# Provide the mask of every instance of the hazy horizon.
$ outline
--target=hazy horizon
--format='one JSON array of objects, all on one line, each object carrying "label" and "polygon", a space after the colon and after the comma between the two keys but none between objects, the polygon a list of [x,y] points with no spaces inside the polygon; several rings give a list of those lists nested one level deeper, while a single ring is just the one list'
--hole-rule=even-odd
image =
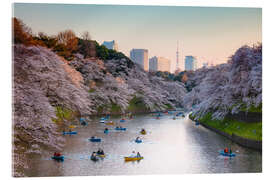
[{"label": "hazy horizon", "polygon": [[231,55],[240,47],[244,45],[251,45],[262,41],[262,8],[256,8],[201,7],[161,6],[139,6],[117,5],[97,5],[83,4],[79,5],[71,4],[44,4],[22,3],[14,3],[14,16],[20,19],[36,33],[43,32],[49,35],[55,35],[59,32],[68,29],[72,29],[79,37],[83,31],[89,31],[92,39],[97,41],[101,44],[105,41],[115,40],[118,44],[119,50],[129,56],[129,51],[134,48],[139,48],[148,49],[149,55],[149,59],[154,56],[161,56],[170,59],[172,63],[172,72],[174,71],[176,58],[177,41],[179,41],[179,52],[180,68],[184,71],[184,56],[191,55],[197,57],[199,68],[203,62],[218,64],[226,62]]}]

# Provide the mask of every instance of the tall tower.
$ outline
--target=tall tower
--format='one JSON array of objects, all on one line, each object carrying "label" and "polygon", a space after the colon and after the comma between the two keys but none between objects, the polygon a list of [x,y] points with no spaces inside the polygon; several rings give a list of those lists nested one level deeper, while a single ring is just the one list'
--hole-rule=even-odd
[{"label": "tall tower", "polygon": [[179,49],[178,45],[178,41],[177,40],[177,45],[176,58],[176,67],[175,72],[177,75],[180,71],[179,64],[179,54],[178,47]]}]

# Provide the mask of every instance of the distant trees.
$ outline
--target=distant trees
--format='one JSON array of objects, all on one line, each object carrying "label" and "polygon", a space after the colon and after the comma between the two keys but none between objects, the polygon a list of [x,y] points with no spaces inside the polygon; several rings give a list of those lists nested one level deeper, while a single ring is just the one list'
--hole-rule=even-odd
[{"label": "distant trees", "polygon": [[49,48],[54,48],[56,46],[57,42],[57,38],[53,36],[49,36],[42,32],[39,32],[37,37],[34,37],[37,39],[43,42],[45,46],[47,46]]},{"label": "distant trees", "polygon": [[66,31],[59,32],[57,36],[57,44],[54,49],[54,50],[58,52],[58,54],[64,57],[69,60],[72,59],[72,54],[77,50],[78,40],[75,34],[72,30],[64,30]]},{"label": "distant trees", "polygon": [[92,57],[96,57],[96,51],[95,42],[93,41],[91,41],[91,37],[88,31],[85,31],[81,36],[81,40],[79,37],[78,42],[78,52],[82,54],[83,56],[84,54],[84,58]]},{"label": "distant trees", "polygon": [[186,95],[184,99],[186,107],[196,107],[192,109],[193,114],[199,118],[209,113],[213,113],[212,117],[216,119],[222,119],[229,113],[237,113],[244,109],[247,111],[253,107],[260,107],[262,104],[262,45],[260,44],[252,47],[246,46],[239,48],[233,56],[229,60],[227,64],[218,65],[212,68],[203,68],[193,72],[195,73],[187,80],[187,84],[192,84],[194,85],[191,91]]},{"label": "distant trees", "polygon": [[107,48],[103,45],[99,45],[98,41],[91,40],[90,33],[86,31],[82,33],[81,38],[76,37],[75,33],[71,30],[67,30],[60,32],[55,36],[50,36],[40,31],[36,36],[33,35],[30,28],[25,25],[22,21],[16,18],[13,18],[13,41],[15,44],[20,43],[26,45],[41,45],[53,50],[55,52],[60,56],[64,57],[67,60],[71,60],[74,58],[74,54],[77,53],[83,54],[84,58],[97,57],[105,61],[113,59],[120,59],[124,58],[129,60],[128,65],[132,66],[133,64],[128,57],[126,57],[123,53]]},{"label": "distant trees", "polygon": [[13,27],[13,42],[17,44],[23,44],[28,46],[31,45],[42,45],[42,43],[38,41],[37,41],[32,37],[32,33],[30,28],[25,25],[22,21],[16,18],[14,18],[12,19]]}]

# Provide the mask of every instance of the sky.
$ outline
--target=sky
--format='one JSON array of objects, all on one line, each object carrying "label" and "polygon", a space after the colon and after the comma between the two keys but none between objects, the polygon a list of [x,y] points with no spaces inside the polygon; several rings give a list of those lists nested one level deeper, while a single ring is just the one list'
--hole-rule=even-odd
[{"label": "sky", "polygon": [[164,57],[171,60],[171,72],[175,71],[177,40],[179,43],[179,59],[180,69],[184,70],[184,57],[190,55],[197,57],[199,68],[205,61],[214,65],[227,62],[228,58],[239,48],[244,45],[251,45],[262,41],[262,12],[261,8],[240,8],[218,7],[192,7],[170,6],[143,6],[97,5],[83,4],[79,5],[57,4],[37,4],[15,3],[13,10],[14,16],[22,20],[26,25],[30,27],[34,33],[43,32],[49,35],[55,35],[59,32],[68,29],[72,29],[78,37],[85,31],[89,32],[93,40],[97,40],[100,44],[104,41],[115,40],[118,44],[119,50],[128,56],[131,48],[141,48],[148,49],[149,57],[158,56]]}]

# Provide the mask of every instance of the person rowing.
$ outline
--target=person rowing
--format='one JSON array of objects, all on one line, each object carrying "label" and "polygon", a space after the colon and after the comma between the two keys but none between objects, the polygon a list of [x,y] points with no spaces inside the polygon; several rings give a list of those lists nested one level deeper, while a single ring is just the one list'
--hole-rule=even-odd
[{"label": "person rowing", "polygon": [[54,155],[54,157],[60,157],[61,155],[61,153],[55,152]]},{"label": "person rowing", "polygon": [[224,151],[224,153],[228,153],[229,152],[228,148],[225,148]]},{"label": "person rowing", "polygon": [[145,128],[144,130],[142,127],[141,134],[146,134]]},{"label": "person rowing", "polygon": [[130,157],[135,158],[137,156],[135,152],[136,151],[132,151],[132,153]]},{"label": "person rowing", "polygon": [[97,152],[98,155],[104,155],[104,152],[100,147]]},{"label": "person rowing", "polygon": [[96,161],[98,160],[96,152],[93,152],[91,156],[91,160]]}]

